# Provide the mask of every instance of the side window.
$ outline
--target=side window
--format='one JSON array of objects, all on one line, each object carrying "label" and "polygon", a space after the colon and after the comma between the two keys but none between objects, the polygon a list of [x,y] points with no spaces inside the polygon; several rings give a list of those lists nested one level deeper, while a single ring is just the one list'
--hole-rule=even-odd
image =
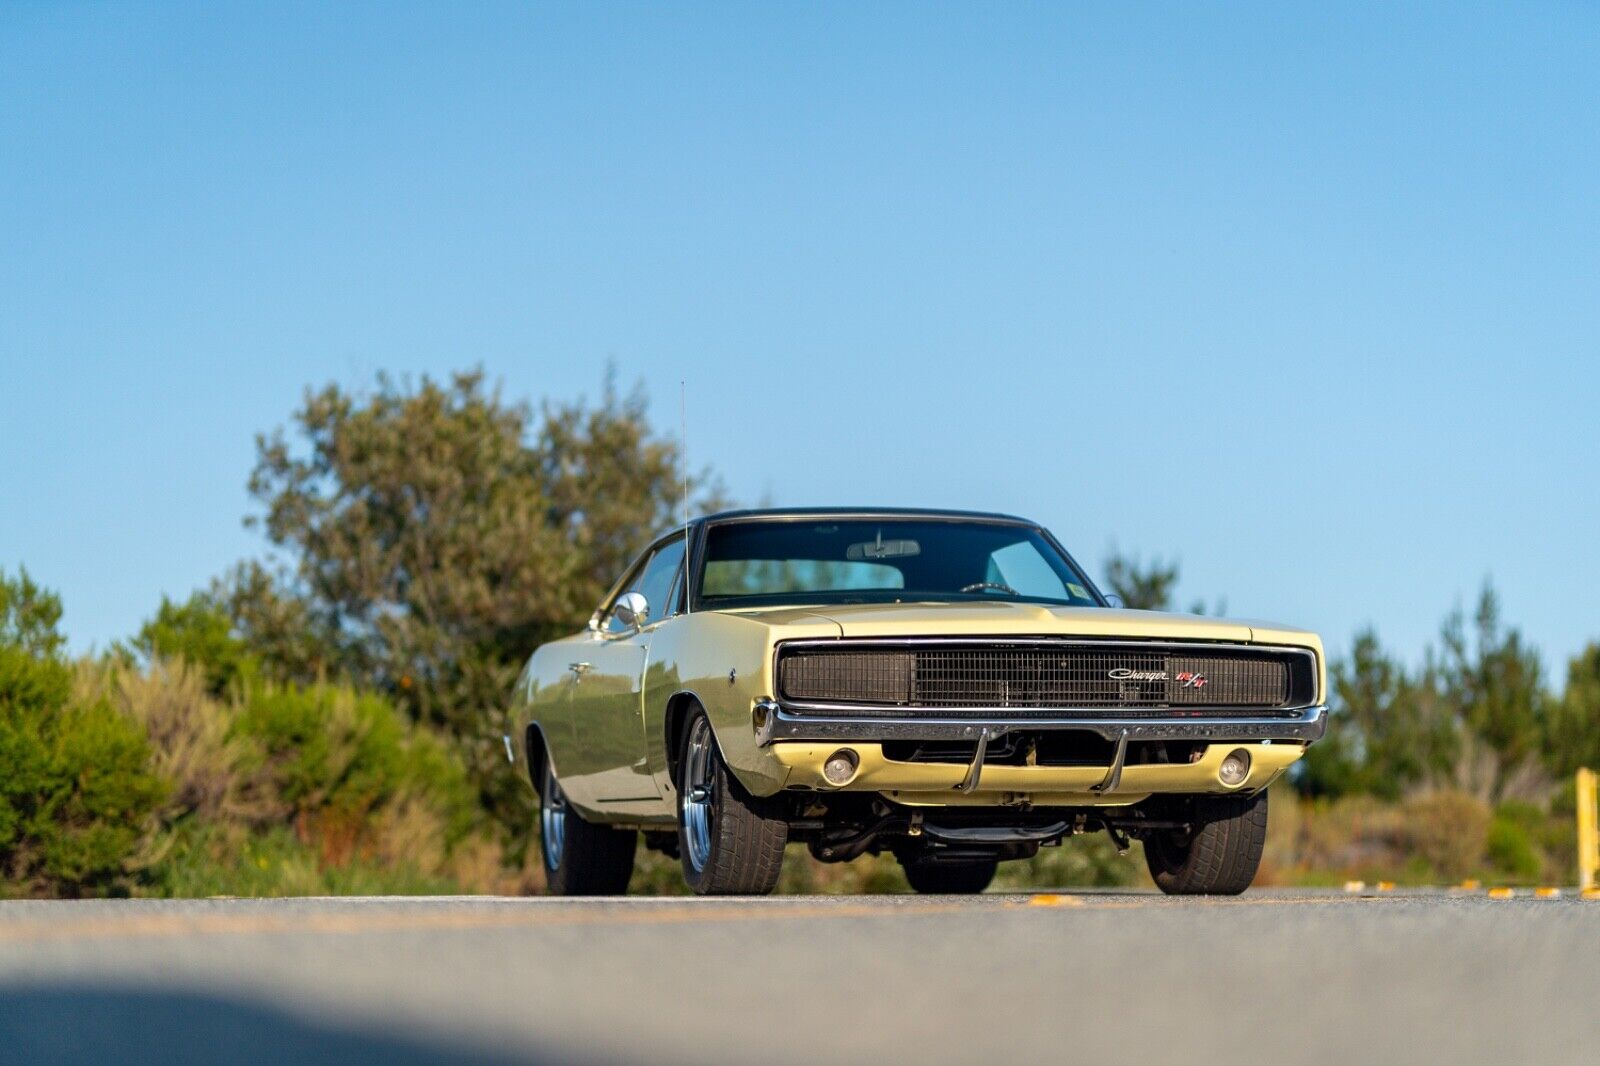
[{"label": "side window", "polygon": [[[685,542],[680,536],[653,552],[642,567],[637,568],[632,577],[618,595],[627,592],[638,592],[644,596],[649,606],[647,623],[661,620],[669,611],[676,577],[684,556]],[[605,632],[615,635],[626,632],[630,628],[608,611],[603,627]]]},{"label": "side window", "polygon": [[667,617],[671,610],[671,596],[678,570],[683,560],[685,545],[683,538],[678,538],[662,547],[653,555],[639,579],[637,591],[644,596],[649,606],[648,622],[655,622]]}]

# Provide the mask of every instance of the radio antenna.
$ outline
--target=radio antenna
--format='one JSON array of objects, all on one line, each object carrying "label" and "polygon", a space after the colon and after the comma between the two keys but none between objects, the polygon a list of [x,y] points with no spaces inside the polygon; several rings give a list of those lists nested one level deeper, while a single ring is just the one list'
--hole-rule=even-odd
[{"label": "radio antenna", "polygon": [[684,524],[688,524],[690,516],[689,509],[689,474],[687,440],[686,395],[686,383],[680,379],[680,461],[682,465],[682,488],[681,501]]},{"label": "radio antenna", "polygon": [[[687,441],[686,392],[686,382],[680,378],[680,461],[682,465],[682,508],[685,527],[685,554],[682,567],[686,587],[690,568],[688,527],[690,516],[689,493],[689,473]],[[691,612],[691,596],[685,586],[683,600],[685,615]]]}]

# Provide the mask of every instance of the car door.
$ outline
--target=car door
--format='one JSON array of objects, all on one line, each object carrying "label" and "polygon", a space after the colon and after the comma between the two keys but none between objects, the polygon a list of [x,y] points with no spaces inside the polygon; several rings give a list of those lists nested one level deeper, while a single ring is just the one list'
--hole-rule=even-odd
[{"label": "car door", "polygon": [[[574,645],[570,712],[574,753],[561,768],[562,783],[570,799],[579,806],[620,815],[654,813],[661,800],[657,785],[646,764],[642,692],[652,633],[673,612],[673,599],[685,552],[682,534],[663,540],[649,550],[601,611],[598,627],[589,641]],[[615,612],[616,600],[630,591],[644,596],[648,612],[640,625],[626,624]]]}]

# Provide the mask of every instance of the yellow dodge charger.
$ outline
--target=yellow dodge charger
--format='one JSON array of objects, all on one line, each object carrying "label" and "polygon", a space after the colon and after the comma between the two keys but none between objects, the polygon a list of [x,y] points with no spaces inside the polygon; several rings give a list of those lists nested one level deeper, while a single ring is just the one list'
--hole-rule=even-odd
[{"label": "yellow dodge charger", "polygon": [[1024,858],[1079,833],[1104,830],[1122,847],[1139,838],[1155,883],[1166,893],[1240,893],[1256,874],[1267,826],[1267,787],[1323,735],[1326,723],[1324,655],[1316,634],[1273,624],[1120,609],[1105,598],[1051,534],[1033,522],[1002,515],[891,508],[731,511],[695,520],[658,538],[613,588],[584,632],[540,646],[524,668],[512,704],[505,747],[539,793],[542,855],[552,892],[613,895],[626,890],[638,842],[679,857],[689,887],[701,894],[767,893],[777,884],[786,843],[799,840],[826,863],[889,850],[919,893],[972,893],[985,889],[1001,861]]}]

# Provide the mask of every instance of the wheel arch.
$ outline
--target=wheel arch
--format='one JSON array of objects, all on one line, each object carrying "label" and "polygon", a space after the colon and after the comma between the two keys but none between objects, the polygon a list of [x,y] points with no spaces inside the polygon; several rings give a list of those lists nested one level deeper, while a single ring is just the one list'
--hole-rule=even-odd
[{"label": "wheel arch", "polygon": [[[693,690],[681,689],[668,698],[663,721],[663,735],[668,777],[674,784],[677,780],[682,735],[690,716],[695,709],[705,710],[704,703]],[[712,741],[716,741],[716,726],[712,723]]]},{"label": "wheel arch", "polygon": [[543,730],[539,723],[535,721],[527,724],[523,738],[529,781],[537,793],[540,789],[545,765],[548,757],[548,747]]}]

